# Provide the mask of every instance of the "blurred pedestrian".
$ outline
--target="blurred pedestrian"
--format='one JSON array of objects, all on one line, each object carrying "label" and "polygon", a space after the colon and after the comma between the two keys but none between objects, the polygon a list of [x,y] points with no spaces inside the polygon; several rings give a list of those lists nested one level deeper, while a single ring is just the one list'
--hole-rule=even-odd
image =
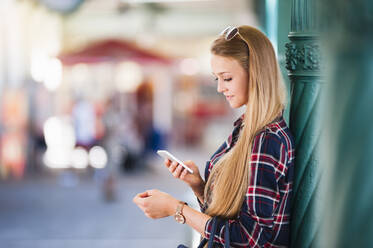
[{"label": "blurred pedestrian", "polygon": [[[223,94],[232,108],[245,107],[245,112],[234,124],[233,132],[206,164],[204,181],[200,175],[198,168],[192,160],[184,163],[194,171],[193,175],[177,163],[166,159],[165,164],[174,177],[186,182],[193,190],[200,204],[201,213],[166,193],[156,190],[148,190],[135,196],[133,200],[144,212],[146,216],[155,219],[174,215],[177,222],[188,224],[202,235],[201,247],[205,245],[211,234],[215,234],[214,247],[222,247],[230,241],[233,247],[288,247],[290,239],[290,212],[294,165],[294,140],[283,117],[283,113],[285,106],[286,92],[274,50],[268,38],[261,31],[249,26],[226,28],[211,45],[211,67],[217,82],[217,91]],[[225,221],[215,222],[222,219]]]},{"label": "blurred pedestrian", "polygon": [[72,114],[74,122],[74,126],[77,146],[85,147],[88,151],[95,143],[96,141],[95,113],[93,104],[89,101],[81,97],[79,97],[76,102],[73,108]]}]

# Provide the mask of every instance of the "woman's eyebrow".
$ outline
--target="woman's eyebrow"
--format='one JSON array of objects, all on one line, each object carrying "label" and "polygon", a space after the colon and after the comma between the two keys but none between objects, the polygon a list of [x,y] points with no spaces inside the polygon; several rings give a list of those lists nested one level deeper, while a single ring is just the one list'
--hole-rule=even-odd
[{"label": "woman's eyebrow", "polygon": [[[218,72],[220,73],[216,73],[220,75],[221,74],[228,73],[230,72]],[[215,75],[212,71],[212,75],[215,76]]]}]

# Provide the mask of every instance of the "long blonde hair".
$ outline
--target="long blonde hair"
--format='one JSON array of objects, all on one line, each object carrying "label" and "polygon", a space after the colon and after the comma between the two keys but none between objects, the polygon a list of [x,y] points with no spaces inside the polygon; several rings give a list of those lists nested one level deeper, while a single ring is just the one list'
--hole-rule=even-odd
[{"label": "long blonde hair", "polygon": [[266,125],[270,123],[281,113],[285,106],[286,92],[274,50],[268,38],[261,31],[249,26],[239,26],[239,34],[231,40],[227,42],[223,36],[218,37],[212,44],[211,49],[211,53],[221,56],[232,58],[237,60],[243,68],[247,70],[248,76],[248,99],[244,116],[243,126],[238,139],[234,147],[221,158],[214,166],[205,187],[205,200],[208,194],[212,194],[211,202],[205,212],[211,216],[219,216],[227,218],[232,218],[236,217],[240,210],[246,194],[250,177],[250,171],[249,167],[253,141],[256,134],[262,130]]}]

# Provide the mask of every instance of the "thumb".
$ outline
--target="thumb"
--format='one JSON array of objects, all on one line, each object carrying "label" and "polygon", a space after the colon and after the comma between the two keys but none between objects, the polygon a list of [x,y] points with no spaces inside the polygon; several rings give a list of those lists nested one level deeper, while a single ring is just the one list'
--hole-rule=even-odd
[{"label": "thumb", "polygon": [[133,199],[133,201],[136,205],[141,206],[143,205],[144,199],[144,198],[140,196],[145,193],[139,193],[141,194],[137,194]]},{"label": "thumb", "polygon": [[142,203],[144,198],[148,197],[149,196],[147,192],[142,192],[144,193],[140,193],[136,195],[133,199],[133,202],[137,204]]},{"label": "thumb", "polygon": [[148,192],[146,191],[137,195],[139,196],[137,197],[144,198],[145,198],[149,196]]},{"label": "thumb", "polygon": [[155,189],[150,189],[152,190],[147,190],[146,193],[147,193],[147,197],[151,196],[155,194],[156,194],[157,190]]},{"label": "thumb", "polygon": [[192,168],[196,168],[197,166],[196,165],[193,161],[189,160],[182,162],[189,167]]}]

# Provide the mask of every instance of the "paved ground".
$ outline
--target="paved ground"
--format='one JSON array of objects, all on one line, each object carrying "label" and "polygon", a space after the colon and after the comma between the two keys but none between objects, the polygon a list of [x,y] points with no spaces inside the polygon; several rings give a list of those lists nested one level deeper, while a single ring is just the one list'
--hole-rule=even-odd
[{"label": "paved ground", "polygon": [[[180,199],[196,204],[192,193],[185,184],[175,179],[169,175],[160,158],[155,157],[154,162],[147,170],[119,176],[116,185],[117,200],[110,203],[103,201],[102,185],[96,180],[86,175],[75,177],[79,181],[74,181],[70,174],[34,178],[10,183],[0,182],[0,248],[47,248],[74,247],[85,248],[108,247],[112,248],[121,247],[176,247],[181,243],[192,245],[192,231],[188,226],[178,224],[170,217],[158,220],[147,219],[132,201],[134,195],[147,189],[156,188],[167,192]],[[196,150],[179,150],[175,153],[182,159],[192,159],[203,168],[207,154]]]}]

